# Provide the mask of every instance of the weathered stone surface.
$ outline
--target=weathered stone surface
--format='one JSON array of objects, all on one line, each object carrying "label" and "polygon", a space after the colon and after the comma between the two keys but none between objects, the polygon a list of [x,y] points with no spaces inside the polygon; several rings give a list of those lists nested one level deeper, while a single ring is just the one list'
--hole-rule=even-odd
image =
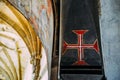
[{"label": "weathered stone surface", "polygon": [[15,6],[16,6],[17,9],[21,11],[19,12],[22,12],[25,17],[29,20],[37,34],[38,34],[44,46],[45,50],[48,60],[49,71],[50,73],[51,65],[52,52],[53,38],[53,16],[52,7],[51,0],[9,0],[9,2],[10,2]]},{"label": "weathered stone surface", "polygon": [[119,65],[120,57],[120,24],[119,26],[120,22],[120,0],[101,0],[101,14],[100,25],[101,33],[102,45],[103,55],[104,61],[105,71],[107,79],[108,80],[120,80],[120,71],[119,73],[120,69],[120,63]]}]

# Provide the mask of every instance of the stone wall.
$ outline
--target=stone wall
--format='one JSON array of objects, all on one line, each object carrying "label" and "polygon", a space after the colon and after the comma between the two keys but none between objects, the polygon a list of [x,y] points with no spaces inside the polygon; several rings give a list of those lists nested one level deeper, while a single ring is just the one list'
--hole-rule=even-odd
[{"label": "stone wall", "polygon": [[9,2],[15,6],[28,20],[31,24],[36,32],[39,36],[41,40],[47,54],[46,53],[48,60],[49,72],[50,74],[51,64],[52,53],[53,37],[53,16],[51,0],[9,0]]},{"label": "stone wall", "polygon": [[108,80],[120,80],[120,62],[119,64],[120,60],[120,0],[101,0],[101,10],[100,23],[102,43],[103,56],[104,60],[105,72],[107,79]]}]

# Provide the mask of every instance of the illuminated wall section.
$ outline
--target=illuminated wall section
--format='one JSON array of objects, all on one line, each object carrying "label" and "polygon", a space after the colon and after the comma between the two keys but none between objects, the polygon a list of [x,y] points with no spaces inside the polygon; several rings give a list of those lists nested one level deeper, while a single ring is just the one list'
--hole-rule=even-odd
[{"label": "illuminated wall section", "polygon": [[53,33],[54,29],[53,25],[54,27],[53,20],[54,20],[53,17],[52,1],[52,0],[7,0],[12,4],[19,10],[21,11],[19,12],[23,12],[22,13],[29,21],[32,25],[32,26],[36,32],[39,36],[43,45],[45,49],[45,51],[47,55],[48,62],[49,68],[49,72],[50,74],[51,64],[52,53],[53,41]]},{"label": "illuminated wall section", "polygon": [[23,15],[15,8],[5,0],[0,0],[0,80],[36,80],[40,79],[43,80],[48,79],[48,71],[46,65],[47,67],[47,64],[46,55],[43,47],[39,38],[36,34],[32,27]]}]

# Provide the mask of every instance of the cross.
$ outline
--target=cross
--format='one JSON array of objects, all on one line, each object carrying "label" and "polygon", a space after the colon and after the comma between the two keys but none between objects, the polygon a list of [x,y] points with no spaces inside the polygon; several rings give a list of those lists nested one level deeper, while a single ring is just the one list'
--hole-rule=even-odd
[{"label": "cross", "polygon": [[87,65],[87,63],[83,60],[84,58],[84,49],[93,49],[97,52],[99,52],[98,42],[97,39],[95,40],[93,44],[84,44],[83,41],[83,35],[89,30],[73,30],[73,32],[77,35],[78,39],[78,43],[76,44],[68,44],[68,43],[64,41],[63,48],[63,53],[68,49],[77,49],[78,51],[78,61],[74,64],[81,65]]}]

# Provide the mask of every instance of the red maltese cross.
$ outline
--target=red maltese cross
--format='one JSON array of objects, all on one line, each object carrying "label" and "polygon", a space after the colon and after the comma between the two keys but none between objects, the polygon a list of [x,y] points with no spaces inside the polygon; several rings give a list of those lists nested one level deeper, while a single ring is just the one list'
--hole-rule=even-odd
[{"label": "red maltese cross", "polygon": [[78,37],[78,43],[76,44],[68,44],[68,43],[64,41],[63,49],[63,53],[68,49],[77,49],[78,51],[78,61],[75,63],[73,64],[80,65],[88,65],[84,60],[84,49],[94,49],[98,54],[99,50],[98,43],[97,39],[95,40],[93,44],[84,44],[83,41],[83,35],[89,30],[73,30],[73,31]]}]

